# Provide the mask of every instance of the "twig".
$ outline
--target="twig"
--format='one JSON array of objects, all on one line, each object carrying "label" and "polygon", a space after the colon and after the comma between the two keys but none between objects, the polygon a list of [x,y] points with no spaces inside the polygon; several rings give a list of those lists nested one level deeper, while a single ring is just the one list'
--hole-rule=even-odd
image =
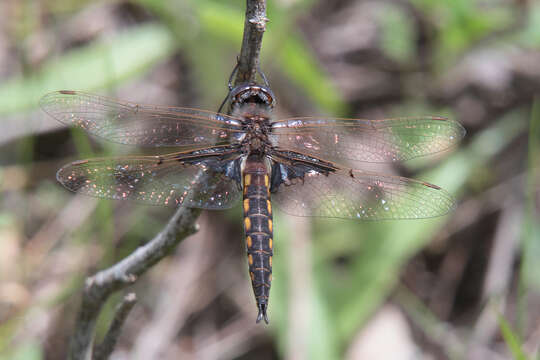
[{"label": "twig", "polygon": [[115,316],[105,337],[102,343],[95,347],[93,358],[95,360],[105,360],[109,358],[117,342],[121,329],[131,310],[137,301],[135,293],[129,293],[124,298],[118,307]]},{"label": "twig", "polygon": [[[95,326],[97,318],[103,305],[111,294],[134,283],[138,277],[164,257],[171,253],[182,240],[197,231],[195,222],[200,213],[199,209],[180,207],[166,226],[164,230],[148,243],[115,265],[87,279],[78,316],[69,349],[69,359],[90,359]],[[259,68],[259,56],[262,42],[262,38],[267,20],[266,15],[266,0],[247,0],[247,6],[242,47],[238,62],[238,69],[235,84],[255,81],[256,75]],[[114,346],[115,340],[106,337],[102,344],[110,343]],[[119,335],[109,332],[107,336],[116,337]]]},{"label": "twig", "polygon": [[247,0],[243,39],[241,50],[238,60],[238,69],[234,83],[236,85],[249,82],[255,82],[257,72],[259,68],[259,58],[262,42],[263,35],[266,28],[266,22],[268,22],[266,15],[266,0]]},{"label": "twig", "polygon": [[[211,236],[210,226],[208,216],[203,216],[198,221],[202,229],[190,239],[189,243],[183,244],[182,249],[182,258],[178,261],[173,261],[167,268],[166,273],[160,281],[160,288],[159,295],[155,295],[154,307],[159,310],[152,313],[145,325],[144,331],[140,332],[134,339],[130,354],[126,354],[128,359],[150,359],[167,358],[166,354],[171,347],[176,342],[178,334],[192,312],[193,306],[192,296],[201,290],[204,282],[200,279],[205,275],[215,269],[213,259],[208,256]],[[188,354],[176,354],[176,358],[182,359],[186,358]]]},{"label": "twig", "polygon": [[197,231],[195,222],[200,213],[199,209],[180,207],[169,221],[165,228],[153,239],[148,243],[140,247],[131,254],[115,265],[87,279],[82,299],[82,303],[70,345],[69,354],[69,359],[89,359],[90,357],[96,322],[98,316],[103,305],[111,294],[134,283],[139,276],[160,260],[172,252],[183,239]]}]

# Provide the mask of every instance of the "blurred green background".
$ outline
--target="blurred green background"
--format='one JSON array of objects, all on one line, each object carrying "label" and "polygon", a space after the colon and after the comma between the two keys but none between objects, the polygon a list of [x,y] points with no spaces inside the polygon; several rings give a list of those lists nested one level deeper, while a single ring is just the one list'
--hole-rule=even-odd
[{"label": "blurred green background", "polygon": [[[277,98],[276,117],[319,115],[372,118],[433,114],[447,116],[460,122],[469,132],[461,144],[450,152],[377,170],[430,181],[452,192],[459,203],[455,213],[429,220],[366,222],[300,219],[276,211],[274,273],[269,312],[271,325],[254,325],[256,310],[247,272],[239,207],[223,212],[206,212],[200,217],[201,232],[184,241],[173,256],[159,263],[132,288],[140,299],[125,326],[114,356],[119,359],[205,359],[483,359],[536,358],[540,344],[540,194],[540,3],[526,0],[458,0],[332,1],[282,0],[268,2],[268,23],[263,42],[261,65]],[[61,89],[84,90],[133,101],[216,110],[226,94],[226,83],[241,45],[245,1],[177,0],[99,1],[50,0],[46,1],[3,0],[0,9],[0,359],[64,359],[85,277],[118,261],[159,232],[174,210],[90,198],[66,192],[55,180],[55,171],[70,160],[135,152],[139,149],[106,143],[55,122],[38,109],[39,98],[48,92]],[[110,300],[99,321],[97,339],[104,335],[121,294]]]}]

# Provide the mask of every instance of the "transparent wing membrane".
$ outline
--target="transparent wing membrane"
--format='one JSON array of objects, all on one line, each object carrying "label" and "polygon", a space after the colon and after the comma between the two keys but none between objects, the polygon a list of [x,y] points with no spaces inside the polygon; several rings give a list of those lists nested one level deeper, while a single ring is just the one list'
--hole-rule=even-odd
[{"label": "transparent wing membrane", "polygon": [[163,146],[181,146],[198,147],[235,142],[241,131],[241,124],[239,119],[225,115],[196,109],[137,104],[129,102],[122,102],[96,95],[75,91],[59,91],[48,94],[41,99],[40,104],[44,111],[59,121],[69,126],[74,126],[84,129],[90,133],[111,141],[124,144],[156,147]]},{"label": "transparent wing membrane", "polygon": [[341,170],[334,173],[324,174],[313,171],[308,173],[302,178],[293,179],[292,184],[288,186],[282,184],[272,196],[273,201],[278,208],[291,215],[300,216],[309,216],[365,220],[410,219],[429,218],[443,215],[454,209],[454,202],[450,194],[437,186],[427,183],[406,178],[369,173],[353,170]]},{"label": "transparent wing membrane", "polygon": [[375,120],[323,118],[308,117],[281,120],[273,123],[271,137],[275,146],[331,161],[343,162],[343,160],[349,160],[363,162],[387,162],[402,161],[443,151],[457,144],[466,132],[459,123],[438,117],[424,117]]},{"label": "transparent wing membrane", "polygon": [[[44,111],[63,123],[81,128],[93,134],[118,143],[153,147],[168,146],[186,147],[181,152],[165,155],[83,160],[68,164],[58,171],[57,178],[67,189],[93,196],[112,199],[131,199],[151,205],[185,206],[209,209],[221,209],[231,207],[241,198],[239,162],[230,163],[252,151],[259,151],[280,164],[281,174],[275,173],[279,182],[272,197],[277,206],[292,215],[329,217],[366,220],[427,218],[447,214],[454,206],[454,201],[447,192],[434,185],[410,179],[341,168],[339,164],[347,161],[370,162],[393,162],[441,152],[455,145],[466,133],[459,123],[438,117],[419,117],[373,120],[312,117],[284,119],[269,123],[260,121],[260,114],[245,113],[245,119],[196,109],[147,105],[118,101],[104,97],[75,91],[59,91],[47,95],[40,101]],[[264,145],[253,150],[249,139]]]},{"label": "transparent wing membrane", "polygon": [[61,168],[57,173],[57,179],[69,190],[91,196],[112,199],[130,199],[143,203],[153,205],[175,206],[184,205],[190,207],[209,209],[222,209],[232,207],[241,197],[239,186],[235,181],[223,175],[204,165],[195,165],[187,164],[174,160],[163,160],[158,157],[132,157],[128,158],[93,159],[73,162]]}]

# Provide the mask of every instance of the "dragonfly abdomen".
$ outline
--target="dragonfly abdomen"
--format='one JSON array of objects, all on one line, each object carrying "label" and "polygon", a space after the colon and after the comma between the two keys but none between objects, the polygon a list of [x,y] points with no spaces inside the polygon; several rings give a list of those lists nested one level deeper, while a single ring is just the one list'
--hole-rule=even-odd
[{"label": "dragonfly abdomen", "polygon": [[261,158],[254,156],[250,156],[246,161],[243,173],[243,199],[244,221],[250,278],[259,310],[257,322],[263,319],[268,323],[268,318],[266,313],[268,304],[268,298],[271,284],[272,274],[273,236],[272,213],[269,188],[269,170]]}]

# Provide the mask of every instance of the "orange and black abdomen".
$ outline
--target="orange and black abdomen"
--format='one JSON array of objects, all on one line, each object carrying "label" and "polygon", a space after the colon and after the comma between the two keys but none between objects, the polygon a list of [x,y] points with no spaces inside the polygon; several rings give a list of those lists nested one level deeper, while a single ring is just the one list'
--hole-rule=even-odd
[{"label": "orange and black abdomen", "polygon": [[249,156],[245,164],[243,172],[243,199],[244,221],[249,269],[252,285],[259,310],[257,322],[264,318],[265,322],[268,323],[267,310],[269,293],[271,284],[272,274],[273,236],[272,213],[269,188],[269,170],[261,158],[254,156]]}]

